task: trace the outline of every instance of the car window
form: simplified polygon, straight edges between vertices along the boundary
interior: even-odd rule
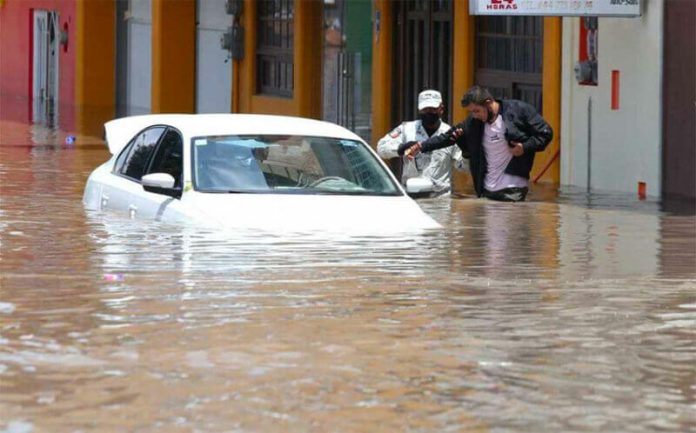
[[[138,181],[141,179],[147,168],[151,157],[157,143],[165,128],[160,126],[150,128],[138,134],[124,150],[117,160],[115,171],[122,175]]]
[[[122,149],[116,160],[113,171],[115,173],[120,173],[123,165],[127,158],[137,137],[137,135]]]
[[[180,187],[182,183],[183,163],[183,141],[181,136],[175,129],[168,129],[160,141],[160,143],[154,155],[149,169],[146,173],[167,173],[173,176],[175,180],[175,188]]]
[[[355,140],[321,137],[298,136],[258,135],[254,136],[220,136],[198,137],[193,139],[193,174],[194,186],[197,190],[207,192],[231,192],[315,194],[396,195],[402,194],[390,176],[364,143]]]

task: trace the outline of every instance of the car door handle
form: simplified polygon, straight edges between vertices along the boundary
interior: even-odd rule
[[[135,218],[137,211],[137,206],[133,205],[130,205],[129,208],[129,216],[131,219]]]
[[[104,193],[101,197],[101,201],[100,206],[102,210],[106,208],[108,204],[109,200],[109,199],[108,195],[104,195]]]

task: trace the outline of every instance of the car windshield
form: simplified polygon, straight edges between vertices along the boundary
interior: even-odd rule
[[[233,193],[341,194],[356,195],[401,195],[400,191],[383,167],[363,143],[355,140],[322,137],[265,135],[193,137],[193,179],[196,190],[204,192]]]

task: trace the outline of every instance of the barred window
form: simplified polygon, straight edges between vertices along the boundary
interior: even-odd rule
[[[257,42],[256,54],[257,66],[257,93],[292,98],[293,94],[293,48],[294,0],[258,0],[257,5]]]

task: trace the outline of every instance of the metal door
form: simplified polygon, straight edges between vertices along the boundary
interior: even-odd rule
[[[129,0],[129,8],[126,15],[128,29],[126,33],[127,41],[127,64],[126,99],[127,115],[150,114],[151,108],[152,54],[151,56],[152,40],[151,36],[152,30],[152,0]]]
[[[324,7],[323,86],[323,119],[337,123],[353,131],[364,139],[369,140],[371,136],[371,80],[369,79],[372,61],[371,23],[363,18],[370,14],[372,6],[370,0],[336,0],[324,2]]]
[[[696,2],[670,0],[665,3],[665,22],[663,40],[664,49],[662,114],[663,130],[662,192],[665,198],[672,197],[691,200],[692,206],[696,198],[696,178],[694,171],[696,164],[696,117],[695,113],[696,89],[696,55],[694,51],[694,41],[696,41]]]
[[[58,16],[57,12],[42,10],[33,10],[33,53],[32,76],[33,87],[32,96],[32,120],[39,123],[43,123],[49,126],[55,126],[57,119],[58,91],[58,59],[59,39]]]
[[[196,113],[231,113],[232,71],[232,62],[229,56],[229,52],[221,47],[220,41],[223,34],[228,27],[232,25],[232,15],[226,15],[225,0],[206,0],[197,2],[196,74]]]
[[[429,88],[441,91],[446,109],[444,118],[448,118],[449,109],[452,105],[452,20],[453,0],[408,0],[394,2],[395,14],[394,63],[392,120],[393,124],[406,120],[411,120],[417,118],[417,96],[421,91]]]
[[[475,83],[488,88],[495,97],[520,99],[536,107],[541,112],[542,104],[543,17],[497,16],[477,16],[476,21],[476,60]]]

